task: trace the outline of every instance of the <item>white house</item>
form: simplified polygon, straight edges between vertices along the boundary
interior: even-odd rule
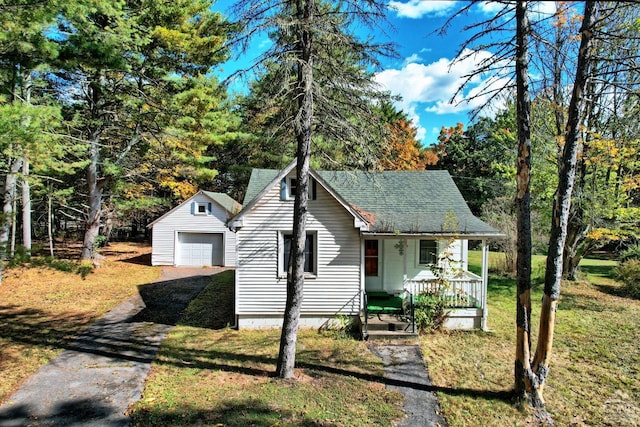
[[[486,323],[487,253],[487,239],[501,235],[498,231],[473,216],[447,171],[404,171],[384,172],[312,171],[308,209],[304,296],[301,314],[301,325],[318,326],[337,315],[356,316],[367,310],[367,294],[381,294],[394,295],[434,290],[438,283],[434,266],[447,268],[438,270],[448,273],[448,290],[439,289],[440,294],[449,294],[451,311],[447,326],[454,328],[484,327]],[[283,170],[256,169],[252,173],[242,210],[227,223],[237,233],[236,316],[238,328],[281,327],[286,298],[286,273],[293,222],[293,205],[296,182],[294,162]],[[467,272],[467,244],[469,240],[481,240],[484,262],[481,276]]]
[[[226,194],[204,191],[200,191],[153,222],[148,226],[152,228],[152,265],[199,266],[236,266],[236,235],[226,227],[227,220],[240,211],[241,205]]]

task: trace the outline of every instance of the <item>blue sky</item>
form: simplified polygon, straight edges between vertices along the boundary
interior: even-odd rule
[[[405,112],[414,122],[418,130],[418,138],[425,147],[435,142],[442,126],[455,126],[459,121],[466,125],[469,121],[469,111],[486,103],[486,98],[481,97],[468,101],[471,97],[489,85],[500,85],[500,80],[489,80],[488,76],[475,78],[453,104],[449,102],[461,84],[465,75],[473,71],[480,60],[491,54],[485,51],[474,52],[469,58],[452,65],[463,41],[471,35],[460,30],[465,24],[482,21],[503,7],[491,2],[481,2],[471,8],[470,13],[456,20],[444,36],[436,34],[450,15],[465,5],[463,1],[405,0],[389,0],[388,5],[388,19],[391,25],[387,32],[389,37],[397,44],[399,58],[383,59],[383,68],[376,73],[376,80],[387,90],[403,99],[397,102],[397,107]],[[223,76],[251,63],[256,54],[269,41],[264,34],[262,39],[254,39],[254,48],[245,56],[224,65]],[[225,13],[232,0],[220,0],[213,8]],[[541,2],[538,7],[555,9],[554,2]]]

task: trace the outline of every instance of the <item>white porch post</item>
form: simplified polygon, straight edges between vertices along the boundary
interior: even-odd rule
[[[407,279],[407,259],[408,243],[406,238],[400,241],[403,248],[403,286]]]
[[[364,299],[364,295],[366,291],[365,284],[365,241],[364,236],[361,235],[360,240],[360,270],[359,268],[360,276],[360,294],[359,298],[360,304],[360,311],[365,309],[364,305],[365,303]]]
[[[487,321],[488,313],[487,300],[488,282],[489,246],[486,239],[482,239],[482,309],[483,311],[481,323],[481,327],[483,330],[487,330]]]

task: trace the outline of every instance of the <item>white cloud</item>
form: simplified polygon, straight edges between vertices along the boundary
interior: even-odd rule
[[[554,15],[556,11],[556,2],[552,1],[539,1],[535,2],[531,2],[528,7],[529,10],[535,20],[546,18]],[[481,12],[487,15],[494,15],[500,11],[505,7],[504,3],[492,1],[483,1],[478,3],[478,7]]]
[[[451,10],[455,8],[458,2],[454,1],[439,1],[411,0],[407,2],[393,0],[388,3],[388,7],[396,12],[398,17],[402,17],[416,19],[421,18],[427,15],[434,16],[445,16],[449,14]]]
[[[409,63],[401,69],[388,69],[376,74],[376,81],[392,93],[402,96],[401,107],[408,112],[413,105],[422,103],[441,105],[443,110],[434,109],[432,105],[430,111],[440,114],[445,114],[444,109],[448,112],[462,112],[467,111],[472,107],[460,105],[445,106],[462,84],[466,76],[478,68],[478,64],[492,55],[486,51],[479,51],[474,54],[467,50],[462,53],[468,57],[453,64],[453,60],[446,58],[441,58],[435,62],[429,64]],[[481,86],[485,80],[480,76],[476,76],[471,81],[473,88]]]
[[[535,13],[533,14],[537,14],[536,19],[542,19],[547,18],[554,15],[557,9],[557,5],[555,1],[540,1],[534,3],[530,9]]]
[[[499,3],[500,2],[488,1],[483,1],[478,3],[478,7],[483,14],[491,15],[495,14],[500,11],[505,7],[505,4]]]
[[[456,61],[446,58],[442,58],[429,64],[409,63],[405,65],[400,69],[386,69],[375,76],[376,81],[393,94],[402,98],[396,103],[396,107],[403,111],[419,126],[419,109],[432,114],[460,114],[482,107],[488,107],[489,95],[483,95],[486,90],[500,87],[506,85],[506,80],[495,76],[487,75],[474,76],[463,93],[457,94],[453,102],[449,102],[466,79],[466,76],[473,73],[481,62],[491,57],[491,53],[487,51],[474,51],[465,50],[462,54],[462,59]],[[426,133],[426,129],[420,128],[420,131]]]
[[[412,63],[416,63],[422,61],[422,57],[415,53],[410,56],[404,59],[403,63],[406,65]]]

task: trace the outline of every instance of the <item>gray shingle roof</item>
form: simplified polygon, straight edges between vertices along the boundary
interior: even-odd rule
[[[370,223],[369,231],[376,233],[430,234],[451,233],[463,235],[500,235],[500,232],[473,215],[448,172],[443,170],[430,170],[428,171],[395,171],[373,172],[351,171],[316,171],[317,175]],[[280,171],[264,169],[255,169],[252,173],[244,201],[245,206],[274,180]],[[458,224],[451,227],[451,217]]]
[[[224,193],[212,192],[203,190],[202,193],[203,193],[212,199],[230,213],[232,214],[236,214],[242,209],[242,205],[228,195]]]

